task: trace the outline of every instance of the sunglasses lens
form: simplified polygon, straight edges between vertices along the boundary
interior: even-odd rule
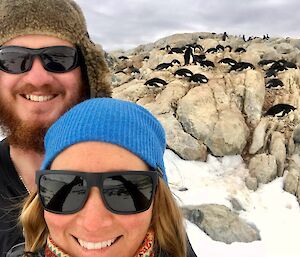
[[[86,199],[87,185],[86,181],[80,176],[68,174],[46,174],[41,176],[39,183],[39,193],[41,201],[46,210],[57,213],[62,213],[66,214],[69,213],[73,213],[81,209]]]
[[[0,70],[2,70],[9,73],[16,74],[22,73],[28,71],[31,67],[31,56],[27,52],[20,48],[3,48],[5,49],[0,49]]]
[[[137,174],[133,175],[129,174],[127,175],[116,175],[109,177],[105,178],[103,182],[103,189],[102,191],[104,200],[107,207],[109,209],[113,212],[119,214],[132,214],[140,212],[147,210],[150,206],[152,201],[152,197],[154,189],[154,183],[152,177],[143,174],[139,175]]]
[[[70,47],[58,46],[56,47],[50,47],[45,50],[41,56],[44,66],[44,68],[48,71],[52,72],[61,73],[69,71],[73,69],[78,66],[78,62],[77,53],[76,49]]]

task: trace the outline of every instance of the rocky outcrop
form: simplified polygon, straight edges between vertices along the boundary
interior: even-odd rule
[[[113,97],[133,101],[147,108],[161,121],[166,131],[168,148],[175,152],[182,158],[188,160],[205,160],[208,154],[219,156],[239,154],[243,157],[250,171],[250,176],[245,179],[246,185],[253,190],[257,189],[261,183],[267,183],[279,176],[285,176],[285,189],[299,198],[299,167],[291,160],[300,153],[300,72],[298,67],[300,63],[300,40],[277,38],[264,39],[256,38],[245,42],[241,37],[230,36],[224,41],[221,34],[203,33],[187,33],[170,36],[147,45],[143,45],[126,52],[112,52],[109,59],[113,76]],[[193,48],[193,62],[185,63],[184,54],[177,51],[184,51],[188,48]],[[180,69],[187,69],[198,77],[179,77],[174,74]],[[163,80],[163,84],[151,84],[148,80],[157,78]],[[157,67],[162,63],[166,64],[166,69]],[[120,59],[120,55],[128,57]],[[232,64],[227,64],[230,59]]]

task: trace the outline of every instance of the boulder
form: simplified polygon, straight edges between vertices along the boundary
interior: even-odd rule
[[[275,178],[277,174],[277,166],[275,157],[273,155],[269,155],[264,153],[265,154],[259,154],[252,157],[249,163],[249,172],[252,177],[256,177],[258,182],[258,183],[262,183],[264,184],[268,183],[274,179],[276,179]]]
[[[222,205],[212,204],[204,204],[199,206],[187,206],[183,207],[183,212],[185,217],[193,223],[195,224],[208,235],[214,240],[223,242],[229,244],[236,242],[251,242],[256,241],[261,239],[259,232],[256,227],[247,223],[247,222],[240,218],[238,214],[232,211],[227,207]]]

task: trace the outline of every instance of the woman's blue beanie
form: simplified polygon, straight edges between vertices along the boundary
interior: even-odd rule
[[[59,118],[48,130],[45,137],[45,157],[40,170],[48,169],[57,155],[70,146],[80,142],[93,141],[112,143],[128,150],[137,156],[154,169],[160,168],[163,173],[164,180],[167,181],[163,158],[164,153],[166,146],[165,132],[159,121],[148,111],[144,108],[134,103],[126,101],[109,98],[94,98],[83,102],[75,106]]]

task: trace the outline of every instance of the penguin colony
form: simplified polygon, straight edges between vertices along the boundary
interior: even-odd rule
[[[225,57],[214,63],[208,56],[214,56],[224,52],[233,53],[226,56],[239,56],[248,50],[244,47],[236,47],[226,44],[226,41],[229,37],[225,31],[222,36],[222,41],[214,47],[211,47],[207,49],[198,43],[189,44],[181,46],[172,47],[168,45],[159,49],[167,55],[177,54],[182,55],[184,61],[182,64],[178,59],[174,58],[170,63],[160,63],[152,70],[157,71],[168,71],[172,68],[177,67],[179,68],[173,73],[174,78],[183,79],[192,84],[202,84],[210,82],[208,77],[200,73],[193,73],[188,67],[191,65],[197,65],[204,69],[214,69],[218,64],[228,68],[227,72],[241,72],[248,69],[255,69],[255,65],[261,68],[264,72],[266,90],[279,90],[284,87],[284,83],[277,77],[278,73],[283,72],[289,69],[297,69],[297,65],[284,59],[276,60],[262,59],[256,65],[245,61],[241,61],[241,58],[233,58]],[[265,116],[283,117],[297,108],[286,103],[281,103],[271,107],[265,112]],[[168,82],[162,78],[154,77],[146,81],[144,85],[150,88],[162,88],[167,86]],[[131,66],[123,70],[116,71],[115,74],[121,73],[130,74],[135,76],[139,74],[139,69],[131,65]],[[242,38],[244,42],[251,41],[257,37],[250,37],[247,39],[243,34]],[[125,62],[130,58],[123,55],[118,57],[118,59]],[[268,34],[263,36],[263,40],[268,40],[269,38]],[[149,61],[149,56],[145,56],[142,61]],[[200,41],[203,38],[199,37]]]

